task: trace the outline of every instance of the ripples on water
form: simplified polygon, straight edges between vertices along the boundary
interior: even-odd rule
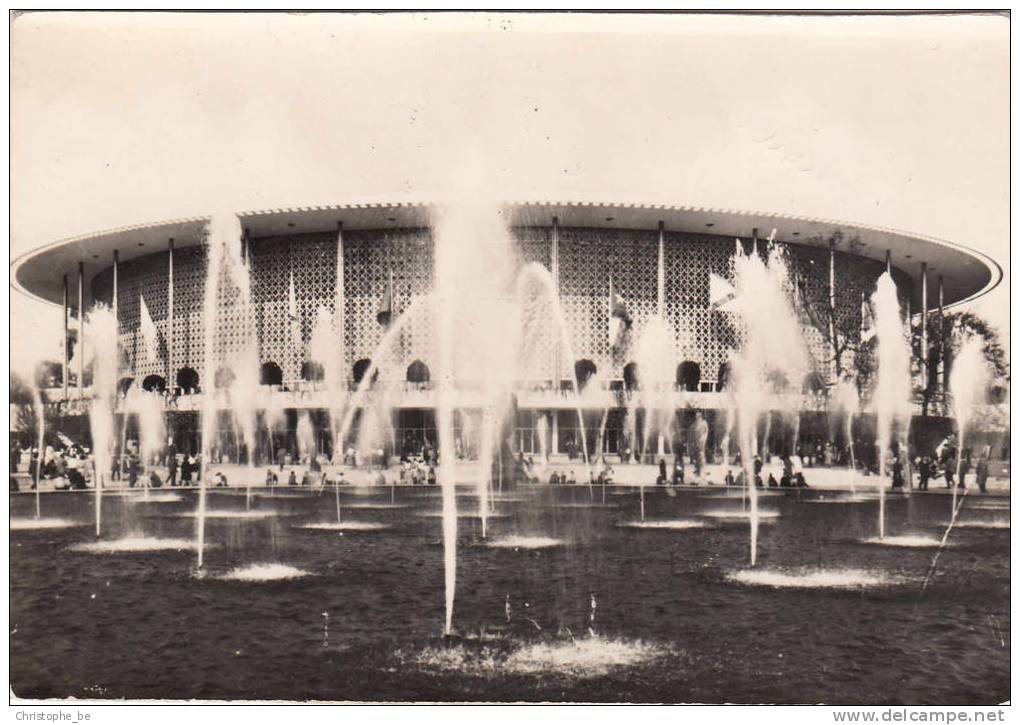
[[[518,549],[536,549],[549,548],[559,546],[565,543],[563,540],[540,536],[510,535],[491,540],[486,544],[491,548]]]
[[[225,581],[256,582],[269,582],[296,579],[309,576],[308,572],[293,566],[276,563],[258,563],[236,568],[215,578]]]
[[[672,650],[668,647],[641,641],[597,636],[585,636],[575,640],[541,641],[513,647],[453,645],[428,647],[409,656],[399,655],[411,665],[427,670],[438,670],[473,676],[537,675],[582,678],[602,677],[617,669],[645,665],[663,657]]]
[[[277,516],[279,512],[273,511],[245,510],[207,510],[205,514],[205,519],[249,519],[251,520],[264,519]],[[176,516],[184,518],[195,518],[199,515],[193,511],[177,513]]]
[[[735,509],[714,509],[700,512],[697,515],[713,518],[747,520],[750,516],[750,511],[746,511]],[[758,516],[760,521],[773,520],[780,516],[780,512],[769,510],[758,510]]]
[[[703,521],[693,520],[647,520],[645,521],[633,521],[617,524],[617,526],[624,528],[653,529],[678,530],[707,528],[708,524]]]
[[[10,520],[10,529],[13,531],[57,529],[88,526],[89,524],[68,519],[56,518],[14,518]]]
[[[176,503],[184,501],[184,497],[180,494],[174,493],[152,493],[148,495],[140,494],[125,498],[126,502],[134,504],[145,504]]]
[[[355,521],[343,521],[339,522],[306,523],[295,527],[296,528],[308,530],[333,531],[375,531],[389,528],[387,524],[373,522]]]
[[[733,571],[726,575],[728,580],[742,584],[779,588],[817,588],[850,589],[865,588],[891,585],[900,582],[897,578],[884,573],[852,569],[826,569],[795,572],[760,569]]]
[[[874,537],[863,539],[862,543],[874,545],[913,548],[935,548],[940,546],[941,542],[941,537],[922,535],[893,535],[882,538]]]
[[[142,536],[133,536],[118,539],[75,544],[68,548],[72,551],[97,554],[174,551],[189,551],[197,549],[194,539],[162,538]]]

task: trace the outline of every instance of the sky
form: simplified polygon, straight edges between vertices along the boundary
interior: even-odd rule
[[[823,17],[556,14],[352,14],[28,13],[11,25],[11,258],[63,237],[132,224],[215,212],[430,196],[458,189],[466,160],[481,161],[489,193],[513,198],[661,203],[767,211],[845,220],[942,238],[985,252],[997,260],[1007,274],[999,288],[971,306],[1009,336],[1009,20],[1003,16]],[[12,364],[16,370],[59,354],[60,310],[11,291]]]

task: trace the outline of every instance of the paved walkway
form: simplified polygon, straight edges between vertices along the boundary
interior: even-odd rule
[[[806,467],[803,472],[808,485],[813,489],[840,491],[876,490],[880,480],[877,476],[866,476],[861,471],[851,472],[845,468],[827,467]],[[658,466],[643,464],[612,464],[612,486],[654,486],[658,474]],[[210,466],[212,471],[222,471],[227,478],[230,487],[264,486],[267,467],[254,468],[233,464],[223,464]],[[714,464],[706,466],[700,478],[695,478],[692,466],[685,469],[685,487],[691,487],[695,481],[701,486],[722,486],[728,469],[736,476],[739,472],[738,467]],[[580,485],[584,485],[588,479],[587,467],[581,462],[535,465],[539,483],[547,483],[552,473],[568,475],[572,472]],[[325,466],[326,471],[343,470],[345,481],[354,485],[374,485],[381,470],[357,469],[345,466]],[[307,466],[272,466],[278,478],[278,485],[285,487],[292,469],[300,482]],[[457,481],[466,483],[477,479],[478,464],[457,462]],[[988,495],[1010,496],[1009,478],[990,478],[987,485]],[[930,482],[927,495],[952,494],[941,478]],[[11,476],[17,480],[21,492],[29,492],[31,483],[27,472]],[[382,471],[388,486],[399,480],[399,468],[391,467]],[[780,463],[774,462],[764,467],[763,477],[767,480],[769,471],[780,479],[782,468]],[[40,489],[45,492],[55,490],[55,484],[67,485],[62,479],[43,481]],[[106,489],[127,489],[127,480],[106,482]],[[973,473],[965,479],[970,494],[978,494]],[[164,481],[167,474],[166,468],[155,468]],[[916,494],[917,479],[916,474],[913,483]],[[890,481],[887,476],[884,483],[888,489]],[[315,479],[322,475],[313,473]]]

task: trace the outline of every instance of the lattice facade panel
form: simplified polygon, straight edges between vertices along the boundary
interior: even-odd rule
[[[557,359],[562,377],[568,376],[576,359],[592,359],[601,379],[619,379],[646,324],[657,314],[658,233],[654,231],[560,228],[558,249],[560,297],[574,359],[559,349],[550,310],[535,302],[529,329],[532,343],[521,355],[520,377],[529,381],[553,379]],[[379,375],[384,380],[405,380],[407,366],[416,358],[435,370],[435,330],[430,303],[424,299],[431,291],[435,258],[429,229],[349,230],[343,234],[343,333],[336,343],[349,377],[355,361],[373,356],[385,331],[376,318],[391,272],[393,276],[393,320],[415,308],[394,339]],[[328,232],[255,239],[248,242],[254,325],[261,362],[277,362],[287,380],[299,379],[320,305],[332,311],[336,300],[337,234]],[[204,374],[204,308],[206,253],[203,247],[188,247],[174,252],[175,297],[172,361],[164,346],[158,361],[146,361],[140,325],[139,294],[143,296],[164,343],[167,339],[167,252],[153,254],[120,264],[119,314],[120,338],[126,370],[140,382],[147,374],[158,374],[173,382],[179,369],[187,365]],[[665,318],[675,333],[676,364],[688,359],[700,364],[702,381],[716,381],[721,366],[739,344],[738,323],[730,314],[709,309],[709,273],[730,279],[734,242],[720,236],[666,232],[664,238]],[[885,265],[837,250],[835,257],[837,328],[859,330],[861,295],[870,295]],[[828,250],[789,245],[786,251],[789,271],[803,277],[808,298],[823,312],[828,293]],[[552,230],[548,227],[513,228],[519,266],[535,261],[548,271],[553,267]],[[221,300],[217,333],[219,358],[244,345],[247,334],[229,295]],[[633,318],[633,329],[612,349],[609,338],[609,276]],[[818,370],[825,374],[830,353],[823,334],[804,319],[805,340]],[[113,275],[108,268],[93,280],[94,297],[109,302]],[[895,273],[903,304],[911,291],[909,277]],[[295,284],[297,321],[290,320],[289,289],[292,272]],[[300,340],[297,350],[292,339],[295,323]],[[527,288],[537,297],[538,282]]]
[[[380,367],[380,380],[403,380],[410,361],[420,360],[434,371],[435,357],[433,347],[434,327],[430,306],[424,298],[431,292],[434,258],[431,235],[428,229],[348,232],[344,236],[344,296],[345,300],[344,335],[347,369],[351,370],[355,362],[361,359],[371,359],[387,331],[379,324],[377,316],[392,272],[393,288],[392,322],[415,305],[401,329],[395,332],[384,359],[375,361]]]
[[[627,361],[627,351],[641,335],[649,319],[657,314],[657,279],[658,233],[639,230],[623,230],[617,231],[574,228],[560,228],[559,244],[560,294],[565,317],[571,329],[573,352],[578,359],[591,359],[596,366],[598,379],[622,378],[622,370]],[[623,332],[617,341],[609,341],[609,291],[610,275],[615,293],[621,296],[633,321],[631,330]]]
[[[332,314],[335,308],[337,233],[320,233],[254,239],[249,242],[252,291],[255,309],[255,327],[258,337],[261,363],[274,362],[281,368],[285,381],[300,380],[303,364],[309,360],[309,346],[319,307],[324,307]],[[292,277],[294,289],[294,310],[291,309],[290,292]],[[341,341],[336,339],[337,354],[341,354]]]
[[[731,262],[735,247],[734,241],[716,236],[666,232],[665,237],[664,262],[665,272],[665,317],[675,332],[677,364],[687,359],[699,364],[702,380],[717,380],[719,367],[728,361],[731,351],[738,345],[731,313],[710,310],[709,275],[714,274],[724,279],[732,278]]]

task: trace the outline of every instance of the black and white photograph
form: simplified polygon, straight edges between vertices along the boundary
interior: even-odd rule
[[[514,704],[825,705],[839,722],[866,707],[924,716],[951,705],[975,722],[1004,722],[1011,695],[1010,278],[1010,12],[403,11],[249,12],[16,10],[9,13],[9,696],[12,707],[123,704]],[[790,717],[832,720],[814,707]],[[692,723],[728,717],[712,707]]]

